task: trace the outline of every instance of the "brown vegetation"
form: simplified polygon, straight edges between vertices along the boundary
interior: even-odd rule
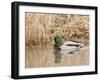
[[[73,40],[77,41],[82,42],[86,45],[90,44],[89,43],[89,16],[81,15],[69,14],[71,15],[65,14],[52,14],[36,13],[30,13],[26,12],[25,15],[25,41],[26,47],[39,46],[46,46],[54,44],[54,41],[53,40],[56,35],[61,35],[64,40],[65,41],[69,40]]]

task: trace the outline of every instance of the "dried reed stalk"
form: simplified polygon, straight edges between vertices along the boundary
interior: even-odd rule
[[[89,16],[87,15],[74,15],[70,14],[72,15],[62,14],[51,14],[35,13],[30,13],[26,12],[25,15],[25,41],[26,47],[32,47],[34,46],[39,47],[43,46],[41,47],[49,46],[54,44],[54,41],[53,40],[56,35],[60,35],[65,40],[63,41],[72,40],[83,42],[86,45],[90,44],[89,43]]]

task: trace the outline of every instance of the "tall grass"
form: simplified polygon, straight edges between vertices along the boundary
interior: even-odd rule
[[[26,12],[25,15],[25,43],[26,47],[30,47],[37,46],[41,47],[45,46],[49,46],[54,44],[54,41],[53,40],[56,35],[60,35],[63,39],[65,41],[69,40],[73,40],[77,41],[82,42],[86,45],[90,44],[89,43],[89,16],[87,15],[83,15],[67,14],[53,14],[37,13],[30,13]]]

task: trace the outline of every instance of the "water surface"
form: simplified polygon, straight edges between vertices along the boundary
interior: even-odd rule
[[[71,51],[62,50],[50,48],[46,48],[45,47],[43,48],[37,47],[27,48],[26,46],[25,51],[25,68],[33,68],[46,67],[50,67],[65,66],[73,66],[88,65],[89,63],[89,48],[90,47],[87,46],[83,47],[83,48]]]

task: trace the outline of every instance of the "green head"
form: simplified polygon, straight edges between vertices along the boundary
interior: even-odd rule
[[[62,45],[63,42],[61,37],[59,36],[55,36],[54,41],[56,45]]]

